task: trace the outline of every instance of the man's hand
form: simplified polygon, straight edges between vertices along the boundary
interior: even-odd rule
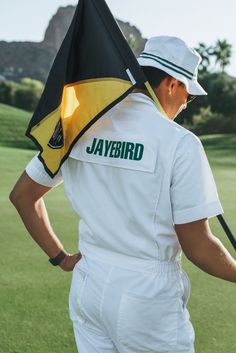
[[[73,255],[71,254],[67,254],[66,256],[60,264],[60,268],[64,271],[69,272],[73,270],[76,264],[76,263],[80,261],[82,257],[81,253],[80,252],[78,253]]]

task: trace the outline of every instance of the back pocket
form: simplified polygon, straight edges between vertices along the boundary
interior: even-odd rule
[[[136,297],[131,294],[124,294],[121,300],[118,321],[117,332],[119,343],[130,349],[130,352],[144,352],[142,353],[157,352],[166,353],[172,350],[176,346],[177,342],[178,315],[181,306],[178,298],[174,299],[168,299],[150,298],[152,299]]]
[[[71,285],[69,297],[69,305],[70,317],[72,321],[78,321],[81,323],[85,322],[85,317],[83,313],[82,306],[82,298],[87,279],[88,275],[88,274],[79,268],[77,263],[73,271],[73,272]]]

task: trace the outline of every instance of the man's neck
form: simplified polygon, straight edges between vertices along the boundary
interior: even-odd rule
[[[133,93],[141,93],[149,97],[153,101],[157,108],[162,114],[168,118],[168,117],[165,112],[159,100],[159,99],[156,94],[155,90],[152,87],[153,93],[156,96],[153,98],[147,89],[143,89],[137,88],[133,90]],[[156,97],[157,102],[153,99]]]
[[[133,90],[133,93],[142,93],[149,97],[150,99],[151,97],[151,96],[147,90],[145,89],[143,89],[137,88]]]

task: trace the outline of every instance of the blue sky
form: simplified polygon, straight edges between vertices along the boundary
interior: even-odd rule
[[[197,0],[193,1],[187,0],[171,0],[167,1],[151,0],[106,0],[114,16],[122,20],[127,21],[139,28],[143,36],[147,38],[154,35],[175,35],[180,37],[187,41],[191,46],[196,46],[200,41],[210,45],[214,44],[217,39],[225,39],[233,45],[233,55],[230,66],[227,71],[232,75],[236,77],[236,43],[235,26],[236,4],[236,0],[226,0],[222,1],[210,0]],[[50,19],[57,10],[58,6],[76,5],[78,1],[72,0],[43,0],[39,1],[25,0],[2,0],[0,3],[0,40],[13,41],[42,41],[45,30]]]

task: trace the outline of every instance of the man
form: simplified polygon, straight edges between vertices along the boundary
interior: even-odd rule
[[[175,37],[160,36],[147,41],[144,51],[138,59],[144,70],[162,108],[161,113],[143,86],[131,94],[94,124],[78,142],[56,176],[52,180],[46,173],[37,156],[30,162],[11,193],[10,198],[21,216],[30,234],[50,258],[52,263],[67,271],[73,270],[73,275],[70,294],[70,314],[73,321],[76,341],[80,353],[133,353],[142,352],[165,353],[194,353],[194,333],[186,307],[190,291],[188,276],[181,269],[181,248],[189,259],[200,268],[214,276],[236,283],[236,263],[218,239],[212,236],[207,219],[222,212],[213,177],[202,146],[198,138],[174,122],[175,118],[193,97],[206,94],[197,81],[197,70],[201,57],[180,39]],[[80,216],[80,253],[73,255],[67,253],[51,227],[43,200],[43,195],[64,180],[65,191],[73,207]]]

